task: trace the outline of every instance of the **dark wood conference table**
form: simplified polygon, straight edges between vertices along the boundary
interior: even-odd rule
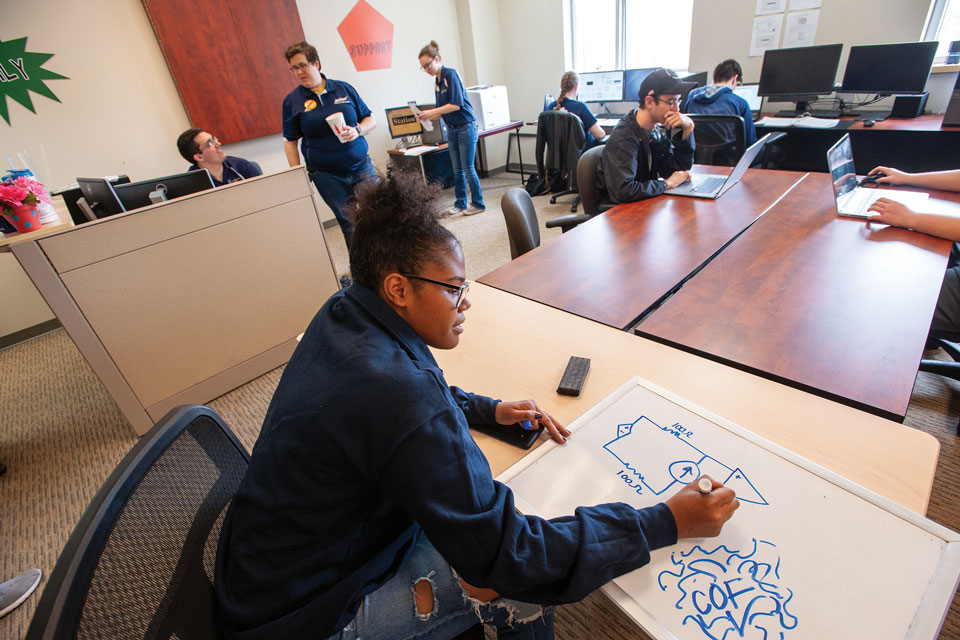
[[[621,329],[629,328],[652,307],[667,296],[699,267],[753,222],[798,182],[804,174],[793,172],[756,170],[750,169],[742,181],[717,200],[683,197],[663,197],[622,205],[579,226],[557,239],[525,254],[478,279],[484,284]],[[729,168],[696,166],[695,172],[729,174]]]
[[[915,232],[836,216],[829,174],[808,174],[795,188],[635,329],[640,335],[828,397],[889,418],[901,420],[905,416],[951,246],[949,242]],[[960,194],[931,192],[930,207],[960,215]]]

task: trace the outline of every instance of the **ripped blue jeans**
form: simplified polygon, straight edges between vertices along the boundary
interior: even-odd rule
[[[481,602],[466,595],[460,585],[458,576],[425,536],[421,535],[410,556],[395,576],[380,588],[365,598],[356,616],[342,632],[331,636],[330,640],[357,640],[400,639],[435,640],[451,638],[480,622],[496,627],[499,639],[551,640],[554,636],[553,623],[555,608],[498,598],[489,602]],[[433,608],[425,613],[419,610],[416,603],[414,585],[423,580],[430,584],[433,595]]]

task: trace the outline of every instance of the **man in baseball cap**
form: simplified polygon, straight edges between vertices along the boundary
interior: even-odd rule
[[[694,153],[693,136],[694,122],[688,117],[678,112],[682,94],[689,83],[682,82],[673,71],[658,67],[642,80],[638,94],[639,107],[633,110],[618,123],[605,145],[597,171],[601,200],[615,204],[636,201],[660,195],[668,188],[676,187],[688,179]]]

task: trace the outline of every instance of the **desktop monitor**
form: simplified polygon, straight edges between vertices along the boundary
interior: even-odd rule
[[[396,139],[416,135],[421,135],[424,130],[421,124],[416,118],[408,105],[400,107],[388,108],[385,110],[388,127],[391,138]]]
[[[215,188],[209,173],[206,169],[201,169],[163,177],[120,185],[113,188],[114,193],[126,211],[148,206],[154,203],[149,196],[153,192],[158,191],[164,195],[164,200],[169,200],[205,190]]]
[[[626,102],[638,102],[640,85],[646,76],[656,68],[639,68],[637,69],[628,69],[623,72],[623,93],[622,100]],[[581,88],[583,81],[581,78]]]
[[[851,47],[842,82],[841,90],[845,92],[885,95],[898,93],[913,94],[923,93],[938,45],[937,41],[877,45],[861,45]]]
[[[681,111],[685,111],[688,95],[693,89],[706,86],[708,82],[708,72],[698,72],[681,77],[680,80],[685,84],[681,92]]]
[[[123,212],[125,209],[118,199],[108,179],[104,178],[78,178],[77,182],[84,199],[96,218],[101,218]]]
[[[826,45],[769,50],[764,53],[758,91],[759,96],[768,97],[769,101],[786,102],[797,102],[797,110],[807,110],[807,102],[833,92],[836,75],[843,44]]]
[[[580,81],[578,93],[578,99],[583,102],[619,102],[623,100],[624,93],[623,84],[624,72],[621,70],[611,71],[585,72],[580,74]]]

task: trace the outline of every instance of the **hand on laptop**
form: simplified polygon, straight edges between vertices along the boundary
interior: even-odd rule
[[[868,222],[876,222],[904,228],[912,228],[913,219],[916,214],[911,209],[899,202],[885,198],[878,198],[868,209],[868,211],[875,213],[868,218]],[[890,169],[880,168],[886,173]]]
[[[664,181],[667,189],[671,189],[680,185],[689,180],[689,171],[677,171]]]

